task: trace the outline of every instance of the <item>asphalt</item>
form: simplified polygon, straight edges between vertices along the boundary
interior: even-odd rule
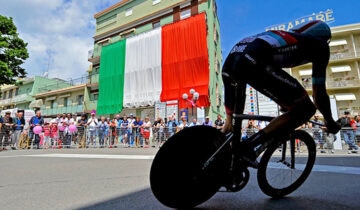
[[[80,150],[74,149],[62,150],[14,151],[0,152],[0,191],[1,209],[168,209],[159,203],[153,195],[149,187],[149,172],[152,159],[134,159],[130,157],[140,156],[152,156],[156,154],[157,149],[127,149],[94,149]],[[294,193],[283,199],[272,199],[262,193],[256,182],[256,170],[251,170],[251,177],[249,183],[242,191],[235,193],[218,193],[208,201],[196,208],[201,209],[360,209],[360,203],[358,199],[360,183],[360,174],[356,171],[360,170],[360,154],[346,154],[340,152],[334,155],[318,155],[315,167],[329,166],[332,170],[322,172],[318,171],[313,171],[307,181]],[[340,171],[351,167],[355,171],[346,173]],[[106,158],[116,154],[120,159]],[[96,154],[96,158],[90,158]]]

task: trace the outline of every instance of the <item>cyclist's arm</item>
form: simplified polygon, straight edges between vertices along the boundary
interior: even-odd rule
[[[330,53],[329,46],[323,42],[320,42],[316,51],[316,55],[313,55],[314,58],[316,58],[313,62],[313,73],[312,78],[313,94],[314,102],[316,106],[323,115],[330,132],[337,132],[338,130],[335,122],[332,116],[329,96],[326,91],[326,83],[325,85],[326,77],[326,69],[329,61]]]

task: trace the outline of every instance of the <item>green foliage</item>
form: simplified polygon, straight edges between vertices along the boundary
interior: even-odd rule
[[[29,56],[27,49],[26,50],[27,44],[18,36],[17,29],[11,17],[10,18],[0,15],[0,85],[7,84],[17,84],[16,78],[22,78],[26,76],[25,69],[20,66]]]

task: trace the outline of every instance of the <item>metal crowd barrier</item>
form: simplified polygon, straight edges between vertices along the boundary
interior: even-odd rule
[[[173,135],[181,130],[179,127],[172,128],[160,127],[153,127],[149,129],[135,128],[120,128],[110,127],[106,130],[98,128],[91,128],[77,127],[77,131],[73,133],[64,131],[58,131],[56,135],[47,137],[42,133],[38,135],[34,134],[28,130],[20,131],[15,131],[11,129],[7,129],[3,127],[0,132],[0,149],[4,148],[9,149],[50,149],[73,148],[81,148],[130,147],[136,148],[147,147],[159,147]],[[313,137],[319,149],[324,149],[333,150],[334,146],[333,147],[334,142],[339,140],[336,135],[330,134],[320,128],[302,128]],[[350,149],[352,145],[356,145],[358,147],[360,144],[360,132],[356,132],[354,128],[343,128],[340,132],[340,139],[343,150]],[[260,130],[254,128],[242,130],[243,139],[248,138]]]

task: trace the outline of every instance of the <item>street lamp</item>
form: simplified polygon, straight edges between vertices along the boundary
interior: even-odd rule
[[[200,96],[200,94],[199,93],[194,90],[196,89],[190,89],[190,93],[192,97],[190,100],[188,94],[184,93],[183,95],[183,99],[191,104],[192,108],[192,119],[193,117],[193,108],[196,107],[196,103],[198,100]]]

